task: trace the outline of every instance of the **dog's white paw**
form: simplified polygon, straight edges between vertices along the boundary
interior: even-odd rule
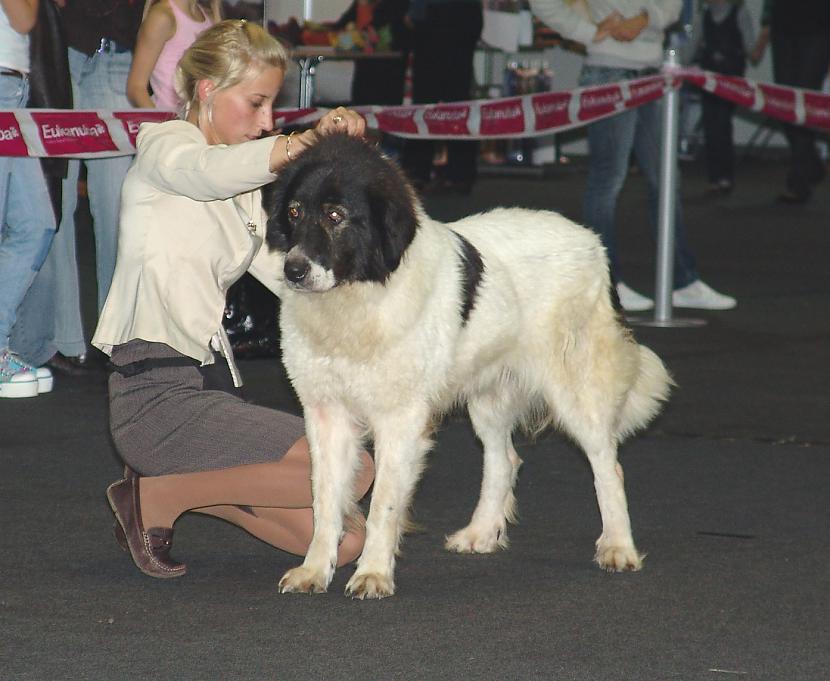
[[[638,553],[635,547],[631,546],[604,546],[600,544],[597,549],[595,560],[599,566],[609,572],[636,571],[641,570],[645,556]]]
[[[389,576],[378,573],[362,573],[356,572],[348,582],[346,588],[345,593],[353,598],[362,600],[367,599],[378,599],[394,595],[395,587],[393,579]]]
[[[279,589],[280,593],[322,593],[327,592],[328,580],[322,572],[304,566],[300,566],[289,570],[284,574],[279,583]]]
[[[445,541],[445,550],[461,553],[492,553],[499,549],[506,549],[508,544],[505,528],[494,527],[483,530],[479,528],[475,528],[471,525],[447,537]]]

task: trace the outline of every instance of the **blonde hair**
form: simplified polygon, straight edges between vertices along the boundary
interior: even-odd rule
[[[244,20],[224,20],[205,30],[184,53],[177,67],[175,75],[175,91],[184,105],[185,116],[192,110],[197,110],[199,105],[197,87],[199,80],[207,79],[213,83],[216,92],[235,86],[252,74],[268,67],[276,67],[285,72],[289,57],[281,43],[271,36],[260,25]]]

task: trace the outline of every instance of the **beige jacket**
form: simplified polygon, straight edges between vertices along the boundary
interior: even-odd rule
[[[270,253],[263,243],[266,223],[259,187],[275,179],[268,167],[274,139],[268,138],[235,145],[208,145],[199,128],[185,121],[175,120],[157,124],[143,123],[137,138],[137,154],[123,184],[118,253],[113,281],[91,343],[109,355],[113,346],[135,339],[164,343],[204,364],[212,363],[211,338],[221,332],[226,290],[248,270],[275,294],[282,283],[282,254]]]

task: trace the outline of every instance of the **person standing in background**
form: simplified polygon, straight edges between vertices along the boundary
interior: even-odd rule
[[[60,109],[72,109],[72,93],[69,72],[67,48],[58,7],[51,1],[41,1],[39,5],[37,23],[29,35],[30,51],[30,87],[28,107],[33,108]],[[64,157],[42,157],[40,161],[45,175],[57,223],[61,222],[61,209],[62,184],[67,175],[68,159]]]
[[[67,45],[74,108],[121,111],[133,108],[126,96],[126,82],[131,63],[133,50],[144,7],[144,0],[50,0],[60,7]],[[81,161],[71,159],[63,186],[60,225],[46,263],[55,276],[49,291],[38,294],[43,305],[26,305],[25,314],[20,316],[17,324],[28,334],[37,329],[50,328],[51,342],[43,345],[34,356],[25,357],[29,363],[37,365],[44,363],[54,371],[70,375],[88,372],[90,367],[87,342],[83,326],[76,244],[75,212],[78,204],[78,183]],[[97,308],[99,312],[107,295],[115,266],[121,186],[133,157],[129,155],[89,159],[84,161],[87,174],[87,190],[95,237]],[[34,286],[48,285],[36,280]],[[13,335],[12,345],[18,347]]]
[[[37,23],[29,34],[30,60],[28,107],[33,108],[60,109],[72,109],[72,93],[69,72],[67,49],[58,7],[52,0],[39,1]],[[17,310],[17,320],[11,331],[9,348],[27,363],[39,366],[41,373],[49,368],[40,366],[54,355],[54,305],[56,282],[53,259],[47,256]],[[65,157],[41,157],[40,162],[46,182],[56,225],[61,219],[63,185],[67,175],[69,159]]]
[[[52,374],[47,368],[39,370],[28,364],[10,350],[10,336],[18,308],[48,252],[55,233],[55,219],[48,197],[48,190],[39,160],[31,157],[0,156],[0,398],[17,398],[30,397],[52,390]],[[19,109],[26,106],[29,93],[30,56],[28,35],[36,24],[38,14],[39,0],[0,0],[0,109]]]
[[[692,52],[694,61],[703,69],[730,76],[744,76],[748,56],[756,40],[751,18],[743,0],[705,0],[702,13],[698,16],[692,34]],[[723,194],[731,192],[733,188],[735,159],[733,132],[734,103],[705,91],[702,94],[702,118],[707,172],[710,185],[709,192]]]
[[[774,81],[778,84],[821,91],[830,67],[830,0],[764,0],[759,37],[752,51],[752,57],[757,63],[763,56],[768,44],[771,40]],[[784,130],[790,147],[791,159],[784,192],[778,196],[778,202],[786,204],[802,204],[808,201],[814,188],[827,174],[817,148],[815,132],[806,127],[785,124]]]
[[[184,52],[201,32],[221,20],[221,4],[219,0],[202,3],[197,0],[147,0],[144,16],[137,38],[133,61],[127,80],[127,96],[131,103],[138,108],[155,108],[177,110],[181,103],[174,89],[174,75],[177,64]]]
[[[530,0],[531,11],[565,38],[585,44],[587,54],[580,76],[580,86],[594,86],[634,79],[657,73],[663,62],[663,45],[668,28],[677,22],[682,8],[682,0]],[[649,220],[656,230],[659,201],[659,173],[661,146],[661,101],[654,101],[592,123],[588,127],[589,166],[587,184],[583,201],[583,221],[599,234],[608,254],[612,278],[622,306],[626,311],[642,311],[654,307],[653,300],[633,290],[622,281],[616,245],[616,214],[618,198],[626,178],[632,152],[647,183]],[[735,299],[714,290],[700,279],[694,257],[686,242],[686,232],[678,189],[674,198],[675,214],[675,245],[673,306],[717,310],[730,309],[736,305]]]
[[[483,26],[482,6],[480,0],[411,0],[406,20],[413,31],[413,44],[412,84],[414,104],[462,101],[470,99],[473,80],[473,57]],[[406,140],[401,160],[402,165],[417,189],[433,193],[450,192],[469,194],[477,174],[478,142],[451,140],[446,143],[447,161],[443,174],[430,182],[435,145],[432,140]]]
[[[405,73],[410,40],[409,29],[405,23],[405,19],[410,0],[354,0],[338,20],[331,25],[333,29],[343,30],[352,22],[360,32],[371,26],[377,33],[388,31],[389,43],[383,49],[402,52],[399,56],[355,60],[350,103],[354,105],[399,105],[403,102]]]

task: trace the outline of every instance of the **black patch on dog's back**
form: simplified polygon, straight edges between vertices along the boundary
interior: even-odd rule
[[[467,322],[475,304],[479,286],[483,277],[485,267],[479,251],[462,235],[455,233],[461,247],[460,254],[462,303],[461,314],[463,325]]]

